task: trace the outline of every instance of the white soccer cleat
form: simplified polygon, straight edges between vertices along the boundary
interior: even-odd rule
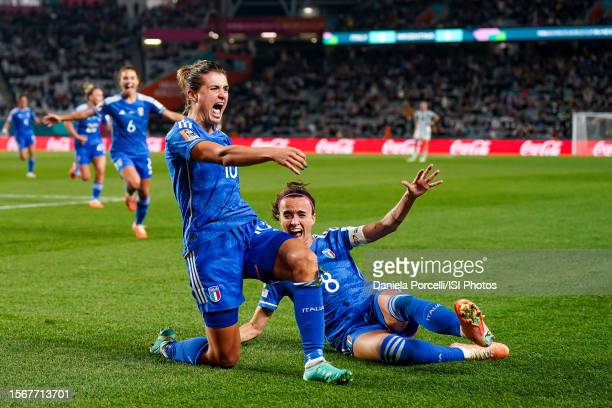
[[[26,175],[27,178],[36,178],[36,177],[35,173],[31,172],[27,172]]]
[[[510,352],[508,346],[502,343],[494,342],[488,347],[483,347],[473,344],[454,343],[449,346],[455,348],[460,348],[462,351],[466,360],[499,360],[507,358]]]

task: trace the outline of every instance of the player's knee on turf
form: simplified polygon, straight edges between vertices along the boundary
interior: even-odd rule
[[[223,368],[231,368],[235,366],[238,362],[240,357],[240,350],[239,347],[237,351],[227,352],[223,353],[218,356],[218,365]]]
[[[318,265],[316,255],[310,250],[305,248],[305,249],[298,251],[293,251],[287,255],[287,262],[291,268],[293,281],[298,282],[309,282],[316,279]]]

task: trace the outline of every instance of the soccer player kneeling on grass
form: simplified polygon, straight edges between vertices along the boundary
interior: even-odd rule
[[[312,235],[312,228],[315,223],[315,200],[302,183],[291,183],[279,194],[273,204],[273,215],[280,223],[282,229],[305,243],[317,256],[323,284],[323,296],[327,340],[337,350],[365,360],[379,361],[391,364],[420,364],[469,359],[502,359],[508,356],[509,350],[506,345],[493,342],[493,336],[484,321],[484,316],[473,302],[465,299],[457,300],[452,311],[442,305],[393,290],[374,291],[372,282],[365,280],[349,252],[354,247],[375,241],[393,232],[403,221],[416,199],[431,188],[441,184],[443,180],[433,181],[439,171],[431,173],[432,165],[418,172],[413,182],[403,181],[406,190],[399,202],[381,220],[358,227],[332,228],[320,235]],[[293,288],[284,282],[272,282],[265,285],[257,308],[250,322],[241,327],[241,341],[246,342],[260,335],[284,295],[294,299]],[[412,338],[420,326],[432,332],[470,339],[474,344],[454,343],[447,347]]]
[[[205,322],[207,336],[177,341],[172,328],[162,330],[149,351],[175,361],[191,364],[202,364],[229,368],[236,364],[240,355],[240,334],[238,320],[238,308],[244,301],[242,290],[243,278],[255,278],[263,281],[288,280],[294,291],[295,316],[302,340],[305,365],[304,380],[340,384],[348,382],[352,377],[351,371],[336,368],[323,358],[324,324],[322,292],[318,278],[316,256],[298,239],[289,234],[272,228],[262,221],[240,195],[238,167],[274,161],[297,174],[306,167],[306,156],[295,148],[255,148],[233,145],[229,137],[219,129],[223,113],[227,105],[229,88],[225,71],[215,62],[202,60],[181,68],[177,74],[179,85],[186,97],[185,119],[176,123],[166,137],[166,161],[183,220],[184,251],[192,292]]]

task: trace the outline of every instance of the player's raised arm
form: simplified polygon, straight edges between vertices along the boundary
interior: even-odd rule
[[[184,119],[184,115],[181,114],[167,109],[161,113],[161,115],[170,120],[174,122],[180,121],[180,120]]]
[[[269,320],[273,314],[273,310],[263,308],[258,305],[252,317],[249,322],[241,326],[240,327],[240,335],[241,343],[245,343],[258,337],[263,331],[267,325]]]
[[[299,175],[301,171],[307,167],[306,156],[301,150],[294,148],[256,148],[238,145],[223,146],[214,142],[202,141],[195,146],[191,151],[190,158],[194,160],[217,163],[226,166],[245,166],[263,163],[269,161],[273,161]]]
[[[82,120],[87,118],[95,114],[94,108],[89,108],[84,110],[80,111],[73,112],[65,115],[59,115],[50,113],[46,115],[43,119],[43,123],[49,126],[65,121],[69,121]]]
[[[4,135],[8,135],[8,130],[11,124],[11,116],[9,116],[5,122],[0,133],[0,134]]]
[[[406,187],[406,191],[398,202],[381,220],[368,224],[363,227],[363,232],[365,239],[369,242],[373,242],[395,231],[403,221],[417,198],[424,194],[430,189],[442,183],[443,180],[432,181],[439,173],[438,169],[431,174],[432,167],[431,163],[426,169],[419,170],[412,182],[405,180],[402,181],[402,185]]]

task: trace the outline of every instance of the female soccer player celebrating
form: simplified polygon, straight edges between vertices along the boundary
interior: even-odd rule
[[[95,170],[95,177],[92,192],[92,198],[88,204],[94,208],[102,208],[104,207],[99,198],[103,188],[104,174],[106,162],[104,144],[101,136],[100,127],[103,117],[102,115],[98,113],[80,121],[76,121],[74,125],[69,121],[65,122],[66,128],[75,139],[74,145],[75,151],[75,161],[71,170],[71,179],[77,168],[82,180],[86,181],[90,179],[90,170],[89,165],[93,162]],[[76,112],[93,109],[103,101],[103,91],[92,84],[88,83],[84,85],[84,90],[86,98],[86,103],[80,105],[76,108]]]
[[[243,303],[242,282],[244,278],[255,278],[263,281],[280,280],[291,280],[295,290],[295,315],[302,340],[305,364],[304,380],[332,383],[345,383],[353,377],[350,371],[335,368],[323,358],[324,323],[321,288],[318,281],[316,257],[301,241],[284,232],[276,230],[259,220],[256,214],[240,195],[238,167],[273,161],[298,174],[306,167],[306,158],[302,152],[293,148],[255,148],[233,145],[229,137],[219,129],[224,111],[227,105],[229,88],[225,71],[215,62],[202,60],[181,68],[177,74],[179,85],[186,97],[185,119],[176,123],[166,138],[166,161],[183,220],[184,251],[193,295],[205,321],[207,337],[197,337],[177,342],[172,328],[162,330],[150,351],[175,361],[191,364],[202,364],[229,368],[237,363],[240,353],[240,335],[238,321],[238,308]]]
[[[32,109],[28,107],[28,97],[22,94],[18,99],[18,106],[10,111],[9,115],[2,129],[2,134],[7,135],[9,127],[12,123],[15,138],[19,149],[19,158],[24,161],[27,155],[27,171],[26,176],[29,178],[35,178],[34,168],[35,162],[34,153],[35,135],[34,137],[33,123],[40,123]]]
[[[183,115],[168,110],[154,98],[138,93],[137,90],[140,83],[136,68],[130,65],[125,65],[119,71],[118,79],[122,93],[106,98],[100,107],[92,107],[65,115],[48,114],[44,119],[45,124],[54,124],[62,121],[75,120],[82,120],[97,114],[108,115],[112,118],[112,143],[110,151],[111,161],[126,183],[125,201],[130,211],[136,211],[135,221],[132,226],[137,238],[146,239],[147,233],[143,223],[149,207],[150,199],[150,179],[152,175],[152,169],[150,156],[146,141],[149,116],[151,112],[161,115],[173,121],[183,120]],[[139,195],[136,203],[135,193]]]
[[[358,227],[333,228],[320,235],[312,235],[312,228],[315,223],[315,200],[302,183],[291,183],[278,195],[273,205],[273,215],[280,223],[283,230],[300,239],[316,253],[322,273],[323,295],[325,314],[326,336],[330,344],[338,350],[365,360],[381,361],[390,364],[418,364],[470,359],[501,359],[508,356],[509,348],[503,344],[493,342],[493,336],[484,322],[484,317],[477,306],[469,300],[461,299],[455,303],[454,312],[437,303],[422,299],[393,290],[374,291],[372,282],[366,281],[349,253],[354,247],[375,241],[395,231],[403,221],[416,199],[443,181],[433,181],[438,172],[430,174],[431,165],[418,172],[412,183],[403,180],[406,190],[398,203],[381,220]],[[283,296],[293,297],[293,288],[284,282],[271,282],[265,286],[258,306],[250,322],[241,327],[241,338],[244,343],[256,337],[263,331]],[[447,347],[412,338],[419,326],[436,333],[468,338],[477,344],[455,343]]]

